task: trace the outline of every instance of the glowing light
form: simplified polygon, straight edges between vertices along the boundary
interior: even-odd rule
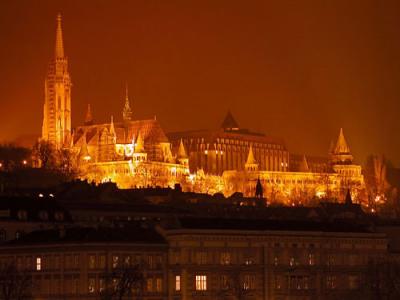
[[[220,154],[221,155],[225,154],[224,153],[221,149]]]
[[[0,168],[4,167],[3,166],[2,162],[1,164],[0,162]]]
[[[86,155],[86,157],[85,155],[83,159],[87,162],[91,160],[91,156],[90,155]]]
[[[45,197],[44,196],[41,192],[38,196],[41,198]]]
[[[322,198],[327,195],[326,194],[324,191],[317,191],[315,195],[317,196],[315,197]]]
[[[205,150],[204,154],[205,152],[205,155],[208,155],[208,150]]]
[[[54,198],[54,194],[50,193],[49,196],[52,198]]]
[[[27,165],[27,160],[23,160],[22,163],[23,165]]]

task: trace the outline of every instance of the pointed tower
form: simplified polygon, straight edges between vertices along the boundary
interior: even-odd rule
[[[47,74],[45,81],[45,98],[42,131],[42,139],[46,140],[53,144],[58,149],[62,148],[71,133],[71,82],[68,70],[68,61],[64,54],[63,36],[62,34],[61,15],[58,15],[57,20],[55,51],[53,59],[50,61]]]
[[[238,124],[234,118],[230,111],[229,110],[224,120],[221,125],[221,128],[225,130],[226,131],[235,131],[239,130],[239,126]]]
[[[114,144],[116,143],[116,133],[113,120],[113,116],[111,116],[110,128],[109,129],[109,134]]]
[[[93,125],[93,118],[90,104],[88,104],[87,109],[86,115],[85,118],[84,125]]]
[[[187,167],[188,167],[189,163],[189,161],[183,142],[182,138],[180,141],[179,149],[178,147],[177,159],[178,163],[183,165]]]
[[[86,133],[84,131],[82,138],[83,139],[82,142],[79,153],[79,159],[85,162],[89,162],[91,159],[91,157],[88,150],[86,137]]]
[[[348,145],[344,136],[343,130],[341,127],[337,141],[335,145],[332,150],[331,159],[333,164],[351,164],[353,160],[353,157],[350,151],[350,149]]]
[[[249,151],[246,163],[245,164],[245,170],[249,172],[252,171],[258,171],[258,164],[255,159],[254,156],[252,148],[252,145],[250,145]]]
[[[128,87],[126,84],[126,89],[125,102],[123,110],[123,119],[126,123],[127,122],[131,121],[132,117],[132,111],[130,105],[128,93]]]
[[[263,188],[259,177],[256,184],[255,195],[255,197],[260,199],[263,198]]]
[[[309,168],[307,159],[305,155],[303,155],[303,158],[299,166],[299,172],[310,172],[310,169]]]

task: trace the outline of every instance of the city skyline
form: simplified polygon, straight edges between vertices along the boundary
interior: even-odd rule
[[[22,55],[21,63],[11,66],[12,58],[5,64],[1,89],[5,92],[2,119],[4,124],[0,139],[9,140],[26,133],[39,133],[42,116],[40,109],[43,99],[42,83],[54,43],[54,19],[58,12],[62,13],[65,26],[64,37],[73,81],[72,104],[72,123],[74,128],[84,120],[87,103],[91,104],[95,121],[108,122],[110,114],[119,119],[124,102],[125,85],[128,81],[132,101],[133,119],[151,118],[156,114],[165,131],[177,131],[185,129],[216,128],[229,108],[243,126],[284,138],[291,152],[326,155],[331,140],[335,138],[340,127],[344,128],[352,149],[359,162],[364,163],[366,155],[385,153],[395,164],[399,164],[398,143],[394,137],[398,126],[394,120],[397,92],[382,100],[379,94],[363,98],[363,94],[371,91],[371,84],[362,84],[360,73],[365,66],[367,78],[375,67],[381,68],[386,79],[385,66],[395,73],[396,60],[390,65],[359,66],[372,53],[362,53],[365,57],[355,57],[349,73],[329,73],[344,67],[340,62],[335,67],[326,61],[326,70],[298,76],[301,72],[308,73],[314,67],[323,67],[323,60],[330,50],[333,58],[339,59],[340,46],[322,51],[322,36],[316,42],[321,61],[312,60],[309,68],[305,62],[309,58],[304,52],[308,43],[299,46],[299,51],[286,48],[285,58],[291,62],[284,63],[278,52],[284,45],[284,38],[280,37],[281,43],[268,48],[268,43],[276,39],[268,28],[254,26],[260,21],[258,13],[253,24],[243,23],[248,30],[248,45],[242,46],[237,42],[245,38],[245,33],[237,28],[224,40],[222,35],[233,22],[220,24],[224,21],[234,21],[240,6],[221,7],[215,4],[205,4],[201,7],[183,7],[168,16],[177,18],[176,24],[163,12],[170,12],[172,7],[131,4],[122,1],[116,5],[105,20],[99,19],[112,4],[98,1],[99,10],[90,14],[87,5],[61,3],[60,7],[46,3],[40,15],[35,15],[29,9],[30,2],[22,2],[26,5],[5,3],[1,19],[7,24],[12,21],[6,14],[23,17],[26,22],[21,25],[12,24],[13,30],[4,35],[8,46],[3,48],[3,55]],[[310,5],[296,14],[297,6],[287,10],[300,20],[309,13]],[[308,25],[303,29],[304,38],[309,38],[317,32]],[[364,35],[359,38],[372,45],[380,39]],[[241,17],[248,21],[255,6],[244,11]],[[360,28],[370,23],[357,14]],[[283,30],[293,29],[293,37],[299,38],[293,25],[279,28]],[[386,31],[385,42],[393,42],[391,33]],[[194,51],[201,41],[208,41],[201,50]],[[386,84],[396,92],[394,78]],[[190,21],[190,29],[182,28],[183,20]],[[395,58],[394,48],[386,48],[391,58]],[[188,10],[198,17],[192,20],[185,14]],[[349,36],[355,33],[357,25],[348,28]],[[332,83],[327,84],[325,75],[334,76]],[[267,13],[266,7],[261,7],[260,16]],[[205,29],[202,25],[205,19],[211,22]],[[339,27],[331,30],[337,34],[344,29]],[[270,5],[282,14],[282,7]],[[313,8],[327,12],[325,8],[317,5]],[[337,96],[330,93],[336,84]],[[212,12],[205,11],[207,7],[217,8]],[[384,30],[393,28],[388,21]],[[297,54],[298,64],[291,64]],[[265,33],[269,38],[260,44]],[[368,2],[364,7],[366,13],[370,7]],[[23,71],[23,82],[18,71]],[[234,45],[228,53],[225,48]],[[272,11],[267,12],[277,18],[279,14],[274,15]],[[126,18],[129,12],[133,14],[131,18]],[[386,49],[377,48],[378,53]],[[391,16],[399,11],[394,9]],[[318,74],[325,78],[317,79]],[[226,13],[218,15],[223,9]],[[382,89],[384,97],[387,90]]]

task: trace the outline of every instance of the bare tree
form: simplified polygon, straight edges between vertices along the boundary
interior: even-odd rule
[[[33,149],[33,153],[35,157],[39,162],[41,167],[44,168],[50,168],[54,166],[55,158],[55,151],[53,146],[50,142],[42,140],[40,140],[34,145]]]
[[[125,297],[129,297],[131,299],[140,299],[143,292],[144,286],[144,275],[142,269],[139,265],[131,266],[127,265],[123,265],[113,269],[111,272],[107,272],[102,276],[105,283],[104,291],[101,291],[101,299],[106,300],[121,300]]]
[[[22,300],[31,299],[32,278],[26,271],[22,271],[18,270],[14,262],[0,267],[0,299],[5,300]]]

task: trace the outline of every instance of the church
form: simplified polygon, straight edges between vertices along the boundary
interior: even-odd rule
[[[95,124],[89,104],[84,123],[71,129],[71,79],[68,69],[68,61],[64,53],[61,18],[59,14],[57,21],[55,51],[54,56],[50,62],[45,82],[45,99],[42,132],[42,139],[51,143],[57,150],[66,149],[77,159],[80,170],[80,177],[95,183],[114,181],[120,188],[171,187],[179,183],[184,191],[214,194],[221,193],[228,197],[238,191],[248,197],[258,196],[266,199],[271,203],[294,205],[306,205],[305,200],[326,198],[342,200],[349,190],[355,200],[361,202],[365,185],[360,165],[355,164],[342,129],[327,158],[315,158],[291,154],[282,138],[274,137],[242,128],[229,111],[220,128],[213,130],[185,131],[166,134],[157,119],[135,120],[132,111],[127,87],[120,122],[110,116],[109,122]]]

